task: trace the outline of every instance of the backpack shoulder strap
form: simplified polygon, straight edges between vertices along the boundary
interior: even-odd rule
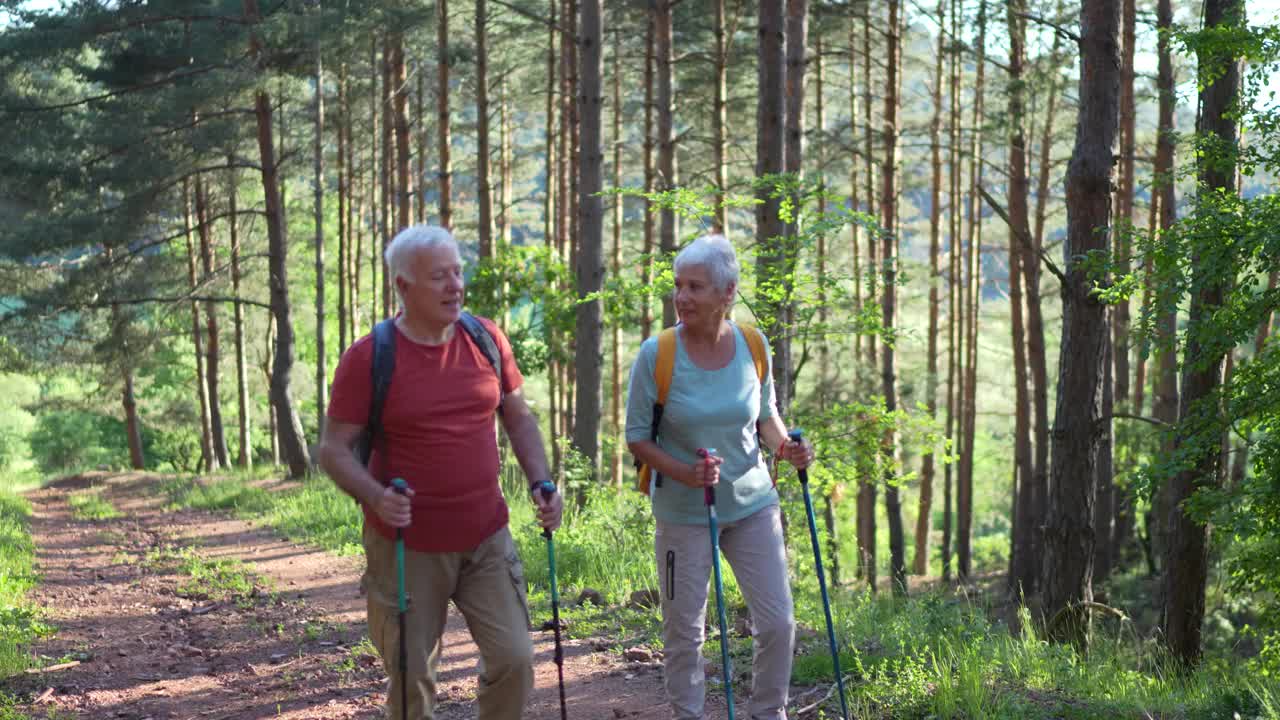
[[[499,350],[497,344],[492,335],[480,320],[468,312],[464,311],[460,313],[459,322],[466,334],[486,358],[493,368],[498,380],[499,388],[499,399],[498,412],[501,413],[505,396],[505,392],[502,385],[502,364]]]
[[[657,404],[665,406],[666,401],[669,393],[673,375],[676,350],[676,330],[674,326],[663,330],[658,337],[658,348],[654,374],[657,388]]]
[[[381,417],[395,368],[395,340],[396,332],[393,319],[384,319],[376,324],[373,330],[373,353],[371,365],[371,397],[369,415],[365,430],[367,438],[361,446],[360,459],[364,465],[368,465],[374,442],[382,433]]]
[[[769,360],[763,335],[756,326],[746,323],[739,323],[738,327],[749,347],[758,377],[762,384],[767,373]]]

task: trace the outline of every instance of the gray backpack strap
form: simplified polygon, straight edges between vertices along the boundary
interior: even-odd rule
[[[467,335],[486,358],[493,368],[498,380],[500,397],[498,408],[498,414],[502,413],[505,396],[502,381],[502,363],[499,349],[493,337],[481,322],[470,313],[463,311],[460,315],[459,322]]]

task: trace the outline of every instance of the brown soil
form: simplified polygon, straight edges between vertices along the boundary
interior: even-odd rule
[[[156,475],[93,473],[64,479],[29,494],[34,510],[31,525],[42,583],[32,594],[58,632],[35,646],[44,670],[6,682],[6,689],[28,699],[19,709],[37,718],[219,719],[290,718],[294,719],[381,718],[386,679],[379,659],[365,651],[364,600],[357,589],[362,562],[286,541],[251,523],[201,512],[165,510]],[[570,720],[656,719],[669,717],[657,663],[630,663],[595,640],[565,641],[565,676]],[[476,649],[459,616],[450,617],[439,674],[440,692],[437,718],[475,718]],[[207,597],[170,563],[147,561],[148,554],[166,547],[191,548],[204,559],[238,559],[263,580],[253,591],[231,598]],[[557,719],[559,707],[551,632],[535,633],[536,686],[524,717]],[[124,515],[115,520],[89,521],[75,519],[65,499],[73,490],[95,487]],[[709,698],[709,715],[724,715],[722,698]],[[535,622],[550,610],[533,608]]]

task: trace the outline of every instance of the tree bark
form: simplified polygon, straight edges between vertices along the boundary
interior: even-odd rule
[[[381,150],[379,182],[375,187],[380,188],[380,201],[378,205],[377,225],[380,242],[379,260],[374,264],[382,266],[381,260],[394,234],[393,219],[395,213],[394,168],[395,147],[394,142],[394,106],[393,43],[389,33],[385,31],[382,36],[381,82],[379,102],[381,106],[381,139],[378,146]],[[385,271],[382,275],[382,317],[389,317],[394,313],[397,305],[393,287],[394,279]]]
[[[1174,169],[1175,138],[1174,133],[1176,91],[1169,34],[1173,31],[1172,0],[1159,0],[1157,5],[1158,63],[1157,84],[1159,99],[1157,145],[1154,171],[1160,233],[1168,233],[1177,221]],[[1171,425],[1178,420],[1179,397],[1177,371],[1177,297],[1171,297],[1168,283],[1160,283],[1155,289],[1157,307],[1154,364],[1156,377],[1152,408],[1153,417]],[[1170,495],[1167,487],[1156,487],[1152,499],[1148,534],[1151,547],[1151,561],[1156,570],[1162,570],[1168,544],[1168,521],[1171,515]],[[1162,442],[1162,452],[1167,455],[1173,451],[1172,437],[1167,435]]]
[[[865,579],[870,589],[874,592],[877,584],[876,505],[878,482],[873,469],[868,474],[859,474],[860,479],[857,500],[858,575]],[[873,3],[865,3],[863,9],[862,47],[863,111],[863,158],[865,163],[864,190],[868,214],[871,214],[875,197],[874,134],[872,123],[872,107],[871,74],[872,56],[871,29]],[[874,236],[869,236],[867,244],[868,253],[867,274],[867,302],[875,304],[877,289],[876,244]],[[868,373],[873,372],[878,356],[876,334],[867,337],[865,366]]]
[[[477,187],[479,256],[483,260],[493,257],[493,205],[491,196],[489,98],[488,92],[487,21],[487,0],[476,0],[475,11],[475,39],[476,47],[475,66],[477,130]]]
[[[656,190],[655,141],[656,40],[656,11],[652,2],[646,17],[645,56],[644,73],[644,135],[643,144],[644,188],[646,195]],[[653,204],[647,197],[644,201],[642,271],[642,281],[645,287],[652,287],[656,233]],[[642,341],[651,336],[654,319],[653,306],[650,294],[645,294],[641,302],[641,331]]]
[[[897,193],[898,155],[898,115],[901,86],[900,69],[902,29],[899,16],[900,0],[888,0],[888,33],[886,93],[883,123],[884,161],[882,169],[881,224],[885,231],[881,239],[884,280],[882,303],[882,324],[891,333],[896,326],[896,295],[898,251]],[[887,459],[885,477],[885,502],[888,522],[893,590],[896,596],[905,596],[907,592],[904,532],[896,471],[901,457],[892,420],[887,426],[882,441],[882,452]],[[895,344],[882,342],[881,382],[887,413],[891,416],[897,412],[896,357]]]
[[[209,300],[205,304],[205,320],[207,332],[205,338],[205,379],[208,385],[208,397],[211,446],[218,467],[230,466],[220,407],[220,349],[218,328],[217,303]],[[203,283],[211,282],[214,270],[213,245],[207,188],[201,176],[197,175],[195,179],[195,200]]]
[[[654,15],[657,122],[657,167],[659,190],[668,191],[677,187],[674,124],[675,101],[673,88],[675,63],[673,52],[673,6],[671,0],[657,0],[652,4]],[[669,262],[670,255],[676,250],[677,220],[673,209],[666,207],[659,210],[659,244],[665,262]],[[677,321],[672,295],[666,295],[663,299],[663,327],[672,327]]]
[[[961,581],[968,580],[972,573],[971,532],[973,516],[973,475],[976,432],[976,397],[978,322],[982,283],[981,247],[982,231],[978,189],[982,181],[983,136],[980,130],[984,111],[987,5],[986,0],[980,0],[976,44],[977,51],[972,124],[974,129],[971,141],[970,185],[968,199],[968,236],[966,300],[962,316],[966,325],[961,407],[961,447],[957,481],[957,569]]]
[[[931,93],[933,112],[930,123],[930,155],[931,169],[930,192],[929,307],[929,327],[927,341],[927,363],[925,389],[925,403],[930,421],[936,421],[938,382],[938,346],[941,274],[940,269],[941,237],[941,188],[942,176],[941,143],[943,67],[943,55],[945,51],[946,33],[939,31],[936,50],[933,87]],[[917,575],[927,575],[929,561],[929,537],[931,522],[935,458],[933,452],[926,452],[922,459],[912,572]],[[945,0],[940,0],[937,9],[938,26],[945,29],[946,7]]]
[[[1093,549],[1095,541],[1093,513],[1096,490],[1095,459],[1101,432],[1101,411],[1107,338],[1106,309],[1092,293],[1096,278],[1090,277],[1084,258],[1093,251],[1108,252],[1110,239],[1111,189],[1115,170],[1120,74],[1119,41],[1119,6],[1106,0],[1084,0],[1081,11],[1081,65],[1076,142],[1066,179],[1068,231],[1064,249],[1066,280],[1063,290],[1063,327],[1059,366],[1058,401],[1053,433],[1052,470],[1041,582],[1044,617],[1049,620],[1049,637],[1083,646],[1087,643],[1089,614],[1079,604],[1092,601]]]
[[[948,362],[947,407],[945,430],[947,440],[954,446],[959,394],[959,344],[962,336],[959,325],[962,305],[960,301],[960,241],[960,178],[961,172],[959,123],[961,115],[959,100],[961,85],[959,53],[952,49],[949,60],[949,98],[950,110],[948,123],[949,145],[948,183],[950,208],[949,217],[948,269],[949,273],[948,298]],[[947,463],[944,469],[942,563],[942,577],[945,582],[951,581],[951,567],[953,528],[952,498],[954,463]],[[960,19],[958,0],[950,0],[951,34],[953,40],[960,37]]]
[[[192,326],[192,339],[196,360],[196,381],[200,408],[202,468],[207,473],[219,468],[213,446],[208,389],[205,373],[205,360],[200,319],[199,302],[193,300],[191,304]],[[182,192],[184,232],[186,238],[188,261],[188,282],[193,294],[197,291],[198,284],[196,267],[196,249],[191,226],[191,194],[189,182],[184,179]]]
[[[714,106],[712,115],[713,125],[713,159],[716,193],[714,216],[715,225],[722,233],[726,231],[727,225],[725,202],[727,187],[727,160],[728,136],[727,113],[727,59],[728,45],[725,0],[714,0],[715,6],[714,32],[716,39],[716,52],[714,60],[715,83]]]
[[[337,322],[339,334],[338,350],[340,355],[348,346],[349,313],[348,292],[350,285],[350,225],[348,221],[350,186],[347,175],[346,142],[346,124],[348,119],[347,92],[347,71],[345,63],[340,66],[337,85],[338,99],[336,136],[337,142],[336,167],[338,203],[338,275]]]
[[[780,174],[786,169],[785,158],[787,63],[786,49],[788,24],[783,0],[763,0],[758,8],[758,83],[756,157],[756,179]],[[772,189],[761,182],[756,189],[756,198],[757,286],[773,287],[780,281],[785,261],[782,245],[786,230],[780,215],[781,200]],[[781,304],[776,302],[764,302],[763,306],[762,328],[769,337],[773,350],[773,380],[778,391],[779,409],[782,413],[789,370]]]
[[[441,226],[452,229],[451,187],[452,189],[449,90],[450,61],[448,39],[448,0],[436,0],[437,28],[437,110],[439,221]]]
[[[1009,0],[1006,14],[1010,43],[1008,100],[1009,154],[1008,212],[1010,221],[1009,244],[1009,291],[1015,384],[1015,469],[1012,547],[1010,557],[1010,590],[1016,596],[1034,593],[1037,568],[1033,537],[1041,521],[1035,512],[1035,505],[1026,340],[1023,319],[1023,279],[1021,269],[1024,244],[1031,242],[1028,207],[1029,188],[1025,131],[1024,79],[1026,15],[1026,0]]]
[[[391,67],[393,86],[393,124],[395,139],[396,163],[396,222],[394,234],[411,225],[413,192],[410,177],[410,160],[411,152],[409,132],[407,71],[404,49],[404,37],[402,33],[396,32],[391,35],[392,62]]]
[[[233,319],[237,382],[238,428],[238,466],[251,469],[253,461],[251,438],[250,400],[248,384],[248,367],[246,355],[244,306],[238,301],[241,297],[242,271],[240,263],[241,252],[237,210],[238,180],[236,171],[232,170],[229,175],[228,190],[231,265],[232,293],[237,300],[233,308]]]
[[[313,146],[314,238],[315,304],[315,324],[316,358],[315,377],[317,438],[323,434],[327,401],[327,368],[325,288],[326,284],[325,269],[324,206],[325,185],[323,155],[324,107],[324,78],[321,45],[317,40],[315,51],[315,81]]]
[[[611,355],[610,430],[614,439],[612,456],[608,460],[610,468],[610,483],[617,488],[622,487],[622,451],[625,430],[622,423],[622,406],[621,323],[613,321],[610,333]],[[622,160],[621,149],[623,144],[622,103],[621,81],[622,73],[622,57],[621,32],[614,32],[612,60],[612,181],[614,188],[622,187]],[[611,265],[612,277],[618,280],[622,279],[621,254],[623,211],[623,198],[615,195],[611,209],[612,226]]]
[[[1131,244],[1130,237],[1133,227],[1136,153],[1135,106],[1135,74],[1134,67],[1136,24],[1136,0],[1122,0],[1122,52],[1121,65],[1119,186],[1116,195],[1117,230],[1115,258],[1122,272],[1127,272],[1131,261]],[[1113,310],[1114,402],[1123,408],[1128,408],[1130,399],[1129,360],[1130,309],[1127,301],[1116,305]]]
[[[1231,347],[1212,336],[1211,324],[1235,278],[1234,259],[1229,241],[1191,236],[1192,292],[1188,315],[1175,452],[1187,462],[1170,482],[1170,531],[1165,588],[1166,606],[1163,628],[1168,650],[1186,668],[1198,663],[1202,649],[1201,637],[1209,559],[1208,526],[1201,520],[1192,516],[1185,503],[1199,492],[1221,486],[1222,460],[1217,439],[1222,431],[1221,407],[1216,395],[1222,380],[1222,364]],[[1198,158],[1198,212],[1207,216],[1221,212],[1216,197],[1237,194],[1235,151],[1239,134],[1235,113],[1241,79],[1240,62],[1230,46],[1203,46],[1198,53],[1200,68],[1219,68],[1220,75],[1210,79],[1201,74],[1200,105],[1197,133],[1216,142],[1216,149]],[[1244,0],[1206,0],[1204,7],[1204,28],[1242,28],[1245,22]]]
[[[574,445],[590,464],[596,479],[600,477],[600,454],[599,443],[601,415],[603,304],[597,295],[603,284],[603,202],[599,194],[603,188],[602,116],[603,96],[603,0],[580,0],[580,94],[578,101],[580,109],[581,131],[579,199],[581,238],[576,271],[579,302],[576,312],[575,357],[577,383],[574,431]],[[583,300],[590,294],[597,294],[594,300]]]

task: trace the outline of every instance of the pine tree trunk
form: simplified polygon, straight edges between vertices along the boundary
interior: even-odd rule
[[[1028,214],[1028,185],[1025,129],[1024,80],[1026,13],[1025,0],[1009,0],[1006,17],[1010,40],[1008,105],[1009,129],[1009,167],[1008,212],[1010,221],[1009,244],[1009,291],[1015,384],[1015,470],[1012,544],[1010,558],[1010,589],[1016,596],[1034,593],[1037,568],[1033,537],[1040,521],[1034,511],[1033,467],[1026,338],[1023,317],[1023,280],[1021,266],[1025,244],[1032,242]]]
[[[1042,251],[1047,202],[1049,195],[1052,144],[1057,104],[1061,90],[1055,70],[1050,74],[1045,122],[1041,137],[1036,196],[1034,238],[1032,246],[1022,246],[1021,268],[1026,296],[1027,322],[1027,354],[1030,377],[1034,456],[1031,481],[1031,515],[1034,524],[1030,529],[1031,555],[1038,558],[1042,556],[1042,527],[1047,510],[1049,481],[1049,443],[1047,359],[1040,287]],[[1060,36],[1055,32],[1050,58],[1055,67],[1059,61]],[[1059,0],[1057,14],[1060,19],[1063,15],[1063,2]],[[1038,572],[1032,587],[1038,583]]]
[[[882,238],[882,256],[884,279],[882,305],[882,321],[885,329],[891,333],[896,326],[896,295],[898,252],[897,194],[898,152],[898,116],[901,85],[900,73],[902,28],[899,16],[900,0],[888,0],[888,60],[884,119],[884,161],[882,169],[881,224],[886,230]],[[881,449],[886,458],[892,458],[885,471],[885,500],[888,523],[894,595],[905,596],[907,591],[904,531],[896,472],[900,454],[893,423],[884,432]],[[886,410],[890,416],[897,412],[896,357],[895,345],[883,342],[881,378]]]
[[[381,260],[394,234],[393,219],[395,213],[394,166],[394,104],[393,52],[391,36],[385,30],[382,36],[381,79],[379,102],[381,108],[380,139],[380,168],[378,177],[379,199],[377,218],[380,251],[378,265],[383,265]],[[394,278],[384,271],[382,275],[381,296],[383,317],[390,317],[397,306],[393,288]],[[439,0],[442,6],[445,0]]]
[[[851,133],[856,133],[857,127],[855,118],[859,117],[857,77],[858,58],[855,16],[850,14],[848,26],[849,108]],[[851,258],[854,292],[852,300],[855,316],[861,316],[863,299],[862,287],[861,244],[861,224],[853,221],[850,225],[851,237]],[[859,169],[862,165],[855,153],[851,153],[849,164],[851,209],[856,212],[862,212],[862,207],[860,195],[861,185]],[[857,362],[862,356],[862,333],[856,332],[853,335],[853,362],[849,364],[854,374],[855,387],[857,380]]]
[[[952,48],[949,60],[949,80],[950,112],[948,116],[949,156],[948,168],[949,220],[948,267],[949,272],[948,299],[948,362],[947,407],[945,433],[947,440],[955,446],[959,388],[959,344],[962,336],[958,325],[962,307],[959,291],[961,284],[959,256],[960,198],[960,134],[959,125],[961,114],[959,99],[961,80],[958,52]],[[944,469],[944,498],[942,554],[942,577],[945,582],[950,582],[953,532],[953,463],[947,463]],[[958,0],[950,0],[951,38],[960,37],[960,18]]]
[[[412,202],[414,195],[410,178],[410,161],[411,153],[409,128],[407,71],[404,49],[404,38],[402,33],[396,32],[391,35],[391,47],[392,51],[391,66],[393,85],[393,126],[395,138],[396,194],[396,214],[395,233],[410,226],[412,219]]]
[[[339,335],[338,356],[348,347],[349,312],[348,300],[350,251],[348,213],[350,188],[347,175],[346,146],[345,126],[347,121],[347,78],[346,65],[342,64],[339,69],[337,123],[336,133],[337,139],[336,169],[338,198],[338,281],[337,320]]]
[[[611,330],[611,355],[610,430],[615,441],[612,456],[608,461],[610,468],[610,481],[613,486],[620,488],[622,484],[622,449],[624,438],[621,409],[622,404],[621,323],[613,322]],[[612,64],[612,183],[615,188],[622,187],[622,95],[621,91],[622,59],[621,32],[614,32]],[[615,195],[612,205],[612,227],[611,270],[613,278],[621,280],[621,232],[623,220],[623,198]]]
[[[327,367],[325,287],[324,186],[323,142],[324,118],[324,79],[321,48],[317,41],[316,48],[313,155],[314,173],[314,217],[315,323],[316,360],[315,377],[317,438],[323,434],[327,401]]]
[[[1068,229],[1064,250],[1066,281],[1063,290],[1063,327],[1059,366],[1058,401],[1054,426],[1049,506],[1045,529],[1041,588],[1044,616],[1049,622],[1049,637],[1083,646],[1088,638],[1089,612],[1080,610],[1079,603],[1092,601],[1096,453],[1099,441],[1107,336],[1106,309],[1092,292],[1093,282],[1082,259],[1093,251],[1107,252],[1110,243],[1111,197],[1118,126],[1119,80],[1119,6],[1105,0],[1085,0],[1081,10],[1081,75],[1076,143],[1066,177]]]
[[[415,104],[415,125],[417,129],[416,170],[415,178],[417,185],[414,193],[416,214],[415,219],[416,224],[424,224],[427,220],[427,199],[428,185],[425,181],[427,170],[427,160],[429,141],[429,133],[427,125],[426,104],[426,61],[420,57],[417,62]]]
[[[477,184],[478,226],[477,231],[480,259],[485,260],[493,257],[493,206],[491,194],[489,101],[488,84],[487,29],[487,0],[475,0],[475,36],[476,48],[475,63],[477,142]]]
[[[756,154],[756,178],[782,173],[785,169],[785,150],[784,139],[786,116],[786,19],[783,0],[764,0],[759,4],[758,31],[758,88]],[[756,198],[757,286],[773,286],[783,272],[779,245],[786,231],[779,213],[781,203],[773,189],[762,185],[756,189]],[[761,323],[773,346],[773,377],[776,387],[785,384],[788,369],[779,366],[779,354],[783,348],[782,335],[786,329],[780,330],[777,324],[781,320],[779,304],[767,301]],[[780,401],[786,389],[780,389]]]
[[[1162,628],[1169,651],[1185,667],[1199,662],[1209,560],[1208,526],[1190,515],[1185,503],[1197,493],[1221,487],[1222,459],[1216,443],[1206,441],[1222,427],[1220,400],[1215,397],[1222,380],[1222,362],[1230,347],[1212,338],[1212,317],[1223,305],[1227,289],[1235,282],[1235,266],[1230,243],[1219,239],[1194,236],[1191,241],[1191,292],[1181,384],[1182,391],[1175,451],[1187,462],[1169,484],[1171,509],[1165,590],[1167,607]],[[1204,196],[1237,194],[1235,154],[1239,130],[1235,115],[1241,79],[1240,61],[1230,44],[1203,47],[1198,51],[1199,66],[1220,68],[1221,74],[1200,89],[1197,134],[1218,142],[1217,149],[1198,159],[1198,192]],[[1244,0],[1205,0],[1204,28],[1241,30],[1246,23]],[[1198,211],[1207,214],[1219,212],[1205,196]]]
[[[714,32],[716,39],[716,54],[714,60],[715,84],[714,106],[712,115],[713,125],[713,160],[716,190],[715,225],[721,232],[725,232],[727,227],[726,210],[724,206],[727,187],[727,158],[728,136],[727,113],[727,83],[728,45],[725,0],[714,0],[715,6]]]
[[[290,470],[290,477],[296,479],[304,478],[310,465],[308,449],[292,396],[291,375],[294,362],[294,337],[288,293],[287,252],[288,247],[278,188],[279,182],[272,138],[272,110],[269,97],[265,91],[258,91],[255,104],[269,246],[268,255],[270,282],[271,311],[276,323],[276,338],[270,392],[276,413],[281,450]],[[246,6],[256,5],[256,0],[244,0]]]
[[[674,123],[675,102],[674,91],[673,20],[672,15],[673,9],[671,0],[657,0],[653,3],[654,13],[655,63],[656,81],[657,167],[659,190],[672,190],[677,186]],[[675,240],[678,232],[675,211],[669,207],[659,210],[659,243],[664,263],[668,261],[675,249]],[[663,327],[672,327],[677,321],[672,295],[666,295],[663,299]]]
[[[205,320],[207,332],[205,339],[205,378],[208,385],[208,397],[211,446],[216,460],[216,467],[228,467],[229,462],[220,407],[220,361],[220,350],[216,301],[206,301],[205,306]],[[214,269],[214,261],[208,195],[206,186],[201,176],[197,175],[195,179],[195,201],[203,280],[202,285],[210,282]]]
[[[230,170],[228,190],[232,291],[235,300],[233,312],[234,337],[236,361],[238,418],[238,466],[245,468],[252,468],[253,458],[251,439],[250,401],[248,383],[248,366],[246,354],[244,306],[241,300],[242,272],[240,262],[241,249],[238,228],[238,179],[236,171]],[[228,158],[230,165],[233,158]]]
[[[576,271],[578,298],[575,338],[576,394],[574,445],[590,464],[595,480],[601,477],[599,444],[601,416],[603,305],[598,296],[592,301],[582,301],[588,295],[598,293],[603,284],[603,202],[599,194],[603,188],[602,112],[603,106],[603,0],[582,0],[580,6],[580,95],[578,99],[581,121],[581,131],[579,199],[581,238]]]
[[[839,532],[836,514],[836,499],[840,493],[840,483],[838,481],[822,493],[824,527],[827,539],[826,554],[830,563],[829,572],[833,586],[839,586],[840,571],[839,558]],[[825,131],[826,120],[825,109],[825,74],[823,33],[819,30],[815,35],[814,75],[815,85],[815,117],[814,128],[820,138]],[[826,234],[819,233],[817,241],[819,324],[825,330],[829,321],[828,294],[825,286],[828,281],[829,251]],[[827,411],[831,385],[834,379],[831,367],[830,345],[824,338],[819,347],[819,387],[817,393],[819,412]],[[826,163],[825,143],[819,142],[817,146],[817,171],[821,193],[818,197],[818,217],[825,217],[827,212],[826,195],[827,186],[825,177]]]
[[[644,173],[644,188],[646,195],[656,190],[655,146],[656,44],[656,3],[651,3],[646,18],[644,81],[645,86],[643,155]],[[644,203],[642,268],[642,281],[645,287],[652,287],[656,230],[652,202],[646,198]],[[646,340],[652,334],[654,318],[653,305],[651,295],[647,294],[642,298],[641,317],[641,340]]]
[[[192,326],[192,339],[196,360],[196,381],[200,408],[201,428],[201,466],[204,471],[210,472],[218,468],[217,459],[213,447],[208,389],[205,373],[205,359],[198,301],[192,300],[191,304]],[[184,179],[182,192],[184,233],[186,239],[188,260],[188,282],[192,295],[197,292],[198,285],[196,267],[196,249],[191,226],[191,194],[189,182]]]
[[[1157,145],[1154,171],[1161,232],[1168,232],[1176,222],[1176,199],[1173,173],[1175,144],[1174,129],[1176,92],[1169,35],[1173,30],[1172,0],[1159,0],[1157,7],[1158,59],[1157,85],[1159,98]],[[1179,403],[1176,348],[1178,298],[1169,296],[1169,285],[1162,283],[1155,288],[1158,308],[1156,320],[1154,366],[1156,377],[1152,409],[1153,418],[1172,425],[1177,422]],[[1168,522],[1171,515],[1170,495],[1166,487],[1156,487],[1154,493],[1149,518],[1150,563],[1155,571],[1162,570],[1168,544]],[[1162,452],[1167,455],[1174,449],[1170,438],[1162,442]]]
[[[1110,338],[1106,339],[1101,413],[1103,418],[1096,459],[1096,470],[1097,496],[1093,521],[1095,533],[1093,578],[1097,584],[1106,583],[1112,568],[1113,546],[1113,523],[1115,518],[1116,490],[1113,482],[1114,472],[1113,458],[1114,438],[1114,424],[1110,418],[1115,411],[1115,364],[1111,356],[1115,349]],[[1118,228],[1118,232],[1124,232],[1123,228]],[[1114,314],[1113,308],[1108,314]]]
[[[134,470],[141,470],[145,468],[145,461],[141,433],[141,424],[137,409],[136,399],[134,389],[134,378],[132,366],[126,365],[122,371],[123,378],[122,405],[124,411],[131,466]]]
[[[875,592],[877,579],[876,542],[876,505],[878,482],[873,463],[870,468],[861,468],[858,476],[860,480],[857,502],[858,575],[866,580],[869,588]],[[871,82],[872,46],[871,42],[872,2],[864,5],[862,46],[863,54],[863,118],[865,171],[863,176],[866,204],[870,215],[875,198],[874,141],[871,106],[872,101]],[[874,236],[869,236],[867,244],[869,261],[867,265],[867,302],[879,303],[876,293],[878,270],[875,263],[876,245]],[[878,353],[875,334],[867,338],[865,367],[869,373],[876,365]]]
[[[1127,272],[1131,261],[1130,236],[1133,226],[1136,154],[1135,113],[1135,73],[1134,69],[1136,18],[1135,0],[1122,0],[1122,51],[1120,113],[1120,155],[1119,184],[1116,194],[1117,229],[1115,258],[1121,272]],[[1119,407],[1126,408],[1129,404],[1129,342],[1130,310],[1128,302],[1115,305],[1113,311],[1114,401]]]
[[[450,62],[448,38],[448,0],[436,0],[437,38],[437,113],[439,201],[439,224],[446,228],[453,228],[452,217],[451,192],[452,188],[449,89]]]
[[[941,156],[942,89],[943,81],[943,57],[945,46],[945,33],[939,32],[935,59],[934,80],[931,96],[933,111],[930,123],[930,151],[931,169],[930,192],[929,317],[925,400],[929,419],[936,422],[938,382],[938,346],[941,274],[940,270],[941,200],[942,167]],[[935,460],[933,452],[926,452],[922,459],[912,572],[917,575],[927,575],[929,561],[929,538],[931,522]],[[937,9],[939,27],[945,27],[945,0],[940,0]]]
[[[499,230],[499,244],[504,249],[509,248],[512,242],[512,231],[511,210],[513,203],[513,170],[512,147],[507,75],[504,71],[500,84],[499,112],[500,116],[500,171],[500,195],[497,212],[497,222]]]
[[[789,416],[794,392],[795,369],[792,357],[792,337],[794,321],[794,272],[798,262],[798,221],[784,224],[785,237],[779,236],[772,240],[770,254],[775,256],[774,282],[781,286],[782,300],[778,303],[769,303],[766,310],[773,322],[771,336],[773,355],[773,373],[778,412],[784,417]],[[804,124],[806,47],[808,31],[808,0],[787,0],[785,32],[784,129],[783,168],[790,177],[800,179],[804,164]],[[790,201],[798,209],[800,200],[794,193]]]
[[[961,446],[957,482],[957,566],[959,578],[963,581],[969,580],[972,571],[971,534],[973,515],[973,474],[976,431],[976,384],[978,313],[981,295],[981,216],[978,201],[978,188],[982,181],[983,140],[981,130],[984,107],[986,22],[987,8],[986,0],[980,0],[979,7],[975,62],[976,71],[972,120],[971,155],[968,203],[968,249],[965,261],[967,265],[963,321],[966,325],[961,400]]]

